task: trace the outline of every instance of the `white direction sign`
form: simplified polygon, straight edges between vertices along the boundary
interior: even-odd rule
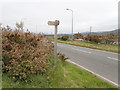
[[[48,25],[59,25],[59,21],[57,20],[55,21],[48,21]]]

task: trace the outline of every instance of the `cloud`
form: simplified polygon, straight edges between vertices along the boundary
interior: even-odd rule
[[[28,0],[1,0],[2,4],[2,6],[0,5],[2,20],[0,20],[5,25],[9,25],[13,27],[14,27],[16,22],[21,20],[25,22],[25,27],[30,29],[30,31],[35,32],[45,32],[50,33],[54,31],[54,28],[47,25],[47,21],[52,20],[52,21],[57,19],[61,21],[60,22],[59,29],[60,29],[59,33],[70,33],[71,31],[71,13],[70,11],[66,11],[66,8],[70,8],[74,10],[74,32],[79,32],[88,31],[90,26],[93,26],[94,30],[93,28],[94,31],[108,30],[112,30],[117,28],[118,13],[117,6],[118,0],[76,0]],[[37,30],[36,28],[37,25]],[[51,30],[52,28],[53,30]]]

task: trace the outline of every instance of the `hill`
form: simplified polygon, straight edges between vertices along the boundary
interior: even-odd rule
[[[98,34],[108,34],[112,33],[116,35],[118,35],[118,29],[110,31],[97,32],[92,32],[92,34],[95,34],[93,35]],[[86,35],[90,33],[88,32],[83,32],[82,34]],[[120,36],[120,33],[119,34]]]

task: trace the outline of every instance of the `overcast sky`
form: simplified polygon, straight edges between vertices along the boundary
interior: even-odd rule
[[[93,32],[100,31],[108,31],[113,30],[118,28],[118,1],[120,0],[0,0],[0,23],[2,23],[4,25],[10,25],[12,28],[15,27],[15,23],[20,21],[22,20],[25,24],[25,29],[28,28],[30,32],[35,32],[40,33],[38,32],[49,33],[53,33],[54,31],[54,26],[48,26],[47,23],[49,21],[59,20],[60,22],[59,29],[59,33],[71,33],[71,11],[66,10],[66,8],[69,8],[73,10],[74,12],[74,33],[79,32],[85,32],[89,31],[90,26],[92,26],[92,30]]]

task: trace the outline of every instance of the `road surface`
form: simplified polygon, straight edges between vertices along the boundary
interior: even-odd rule
[[[82,47],[70,45],[66,44],[58,43],[58,52],[63,53],[73,62],[78,64],[83,67],[84,67],[89,70],[107,79],[116,84],[118,84],[118,62],[119,62],[118,58],[118,54],[116,53],[109,52],[93,49]]]

